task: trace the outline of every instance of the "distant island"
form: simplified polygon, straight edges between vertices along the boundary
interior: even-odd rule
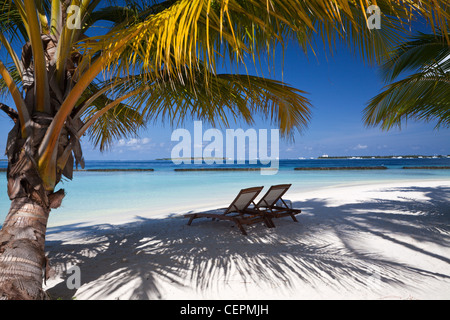
[[[116,168],[113,168],[109,169],[77,169],[73,171],[81,172],[79,171],[90,172],[150,172],[155,170],[151,168],[140,168],[126,169],[122,168],[114,169]]]
[[[158,160],[170,161],[174,160],[192,160],[190,161],[197,160],[228,160],[228,158],[224,157],[182,157],[178,158],[159,158],[154,160]]]
[[[304,171],[321,170],[384,170],[389,169],[385,166],[372,166],[370,167],[301,167],[295,168],[293,169],[298,171],[302,170]]]
[[[412,158],[418,158],[416,159],[425,158],[449,158],[450,156],[450,155],[432,155],[434,156],[426,155],[402,155],[380,156],[333,156],[323,155],[318,157],[318,159],[391,159]]]

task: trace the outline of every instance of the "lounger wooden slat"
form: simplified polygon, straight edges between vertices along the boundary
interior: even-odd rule
[[[278,185],[271,186],[264,196],[260,200],[255,206],[254,208],[247,209],[248,213],[252,213],[256,210],[260,212],[265,212],[268,217],[268,219],[274,226],[272,218],[279,218],[289,216],[294,220],[292,221],[298,222],[295,216],[296,215],[302,212],[300,209],[294,209],[289,207],[282,198],[291,186],[291,184],[282,184]],[[278,205],[281,201],[282,206]]]
[[[260,212],[256,210],[250,214],[247,210],[252,203],[254,206],[254,201],[264,187],[253,187],[251,188],[242,189],[230,205],[222,214],[214,213],[198,213],[186,214],[185,217],[189,218],[188,225],[191,225],[194,219],[201,218],[208,218],[220,220],[225,220],[234,222],[240,230],[242,234],[247,235],[244,225],[249,225],[261,222],[265,223],[267,227],[272,227],[273,224],[264,212]]]

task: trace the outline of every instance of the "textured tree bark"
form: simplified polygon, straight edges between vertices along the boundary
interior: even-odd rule
[[[46,268],[45,247],[45,236],[48,217],[50,211],[28,198],[19,198],[12,201],[10,210],[0,233],[0,299],[17,300],[28,300],[45,299],[48,297],[42,289],[43,276],[43,272]]]
[[[35,157],[39,143],[47,126],[43,123],[40,124],[36,122],[33,128],[33,135],[25,140],[21,138],[20,130],[17,124],[9,134],[6,153],[8,157],[8,168],[7,172],[8,188],[8,194],[11,201],[11,207],[0,232],[0,299],[7,300],[31,300],[46,299],[47,295],[42,289],[43,281],[48,273],[48,264],[45,255],[45,236],[50,209],[59,207],[65,192],[61,190],[55,193],[44,189],[37,169]]]

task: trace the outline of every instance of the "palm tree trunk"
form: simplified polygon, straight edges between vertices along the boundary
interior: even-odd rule
[[[45,270],[46,262],[44,249],[45,245],[45,236],[49,211],[31,199],[25,197],[12,200],[11,207],[5,221],[0,234],[0,299],[17,300],[29,300],[44,299],[47,297],[45,293],[42,289],[43,275],[43,270]]]
[[[43,279],[46,274],[47,260],[45,256],[45,237],[50,210],[59,206],[64,196],[64,191],[53,192],[45,191],[37,169],[35,157],[37,148],[47,126],[35,123],[33,134],[25,140],[21,138],[20,128],[17,124],[9,134],[6,153],[8,157],[8,168],[7,172],[8,188],[8,194],[11,201],[11,207],[0,232],[0,299],[7,300],[29,300],[46,299],[47,295],[42,289]]]

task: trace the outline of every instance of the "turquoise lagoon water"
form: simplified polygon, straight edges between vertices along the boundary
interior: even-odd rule
[[[300,192],[338,185],[393,181],[435,179],[450,181],[450,170],[423,169],[405,170],[403,166],[450,166],[450,158],[426,159],[319,159],[297,160],[280,160],[279,171],[273,175],[263,175],[258,171],[195,171],[175,172],[176,168],[246,167],[255,165],[176,165],[169,161],[87,161],[85,169],[154,169],[154,171],[101,172],[95,171],[76,171],[72,181],[64,180],[58,187],[65,189],[66,195],[61,208],[52,211],[49,221],[49,226],[56,226],[105,217],[104,223],[108,223],[108,218],[135,215],[149,216],[164,213],[173,213],[218,206],[225,206],[233,199],[240,189],[255,186],[265,186],[266,190],[270,185],[282,183],[292,183],[289,193]],[[369,170],[295,171],[295,167],[323,167],[378,166],[386,166],[388,170]],[[0,176],[0,215],[0,224],[5,219],[10,204],[6,191],[6,174],[1,171]],[[6,167],[6,162],[0,162],[0,167]]]

